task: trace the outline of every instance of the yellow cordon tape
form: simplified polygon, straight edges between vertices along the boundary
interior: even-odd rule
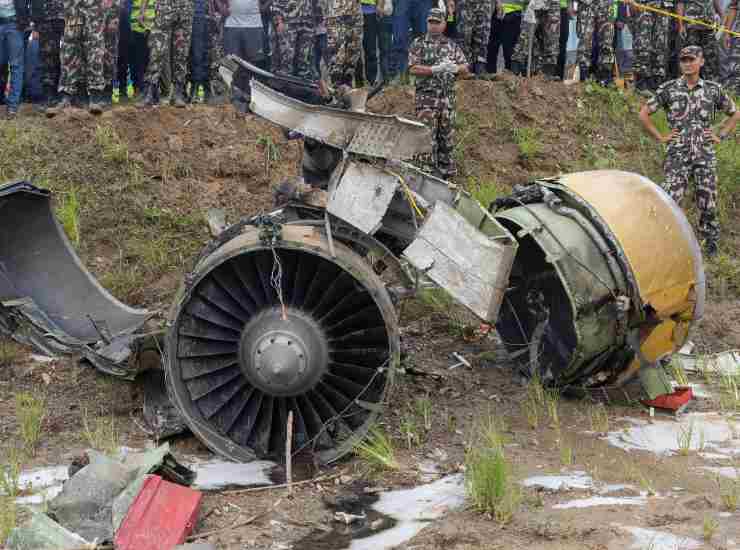
[[[651,11],[659,14],[677,19],[691,24],[698,25],[717,31],[721,31],[730,34],[731,36],[740,37],[740,32],[736,32],[717,24],[711,24],[704,21],[687,17],[661,9],[638,3],[633,1],[631,2],[627,2],[627,4],[641,10]]]

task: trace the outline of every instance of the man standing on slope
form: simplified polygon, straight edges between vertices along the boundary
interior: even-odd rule
[[[664,164],[665,179],[663,187],[679,205],[691,177],[695,182],[695,201],[700,212],[699,237],[703,242],[706,255],[711,257],[717,254],[720,230],[717,214],[717,163],[714,146],[731,135],[740,119],[740,112],[725,90],[717,83],[700,79],[700,71],[704,63],[703,51],[697,46],[687,46],[681,50],[679,57],[682,77],[667,82],[660,86],[654,96],[642,107],[639,116],[644,128],[659,142],[667,144],[667,154]],[[649,117],[659,109],[663,109],[666,114],[670,132],[664,135],[660,133]],[[717,131],[711,127],[717,111],[724,111],[729,117]]]
[[[441,176],[448,179],[456,174],[456,168],[453,156],[454,142],[454,127],[456,106],[455,85],[457,76],[466,76],[469,72],[465,57],[459,46],[451,39],[444,34],[446,23],[445,13],[440,8],[432,8],[427,16],[428,33],[415,39],[409,53],[409,73],[415,76],[415,100],[417,117],[430,126],[433,140],[433,160],[436,168]]]

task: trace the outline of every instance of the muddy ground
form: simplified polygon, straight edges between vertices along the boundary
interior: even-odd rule
[[[527,390],[513,375],[494,333],[470,336],[478,325],[461,311],[446,312],[420,299],[404,306],[401,319],[405,373],[401,373],[382,423],[395,442],[400,470],[378,472],[356,456],[316,473],[310,465],[298,467],[297,479],[329,474],[330,480],[297,486],[289,496],[283,488],[239,493],[207,493],[196,534],[218,530],[261,513],[250,525],[209,535],[218,548],[342,548],[350,541],[332,521],[331,503],[343,495],[415,486],[423,482],[422,462],[434,460],[441,475],[463,471],[465,449],[477,424],[491,414],[505,421],[506,451],[517,479],[563,472],[585,471],[597,485],[589,489],[553,491],[527,487],[520,510],[505,525],[466,506],[432,522],[400,549],[557,548],[617,549],[637,544],[625,527],[652,529],[694,539],[707,548],[734,548],[740,545],[740,513],[726,511],[714,474],[702,468],[731,465],[724,459],[703,457],[695,450],[684,456],[620,449],[591,427],[592,409],[588,402],[560,400],[558,428],[543,410],[537,427],[532,429],[522,409]],[[96,119],[81,111],[50,120],[29,113],[14,123],[0,122],[0,181],[27,178],[56,191],[58,212],[73,198],[78,201],[79,253],[85,263],[119,298],[136,305],[164,311],[198,251],[209,239],[204,215],[211,206],[225,209],[229,222],[270,207],[272,185],[297,171],[301,149],[299,141],[286,141],[281,131],[266,122],[230,109],[195,106],[180,111],[167,107],[144,111],[120,106]],[[458,181],[484,201],[529,178],[585,168],[620,167],[660,178],[660,151],[640,137],[635,121],[636,103],[594,90],[532,80],[506,79],[494,82],[466,82],[459,88],[458,157],[465,160]],[[42,438],[35,456],[25,461],[24,468],[68,463],[94,442],[143,448],[152,440],[140,425],[141,394],[134,385],[111,378],[68,358],[47,363],[34,360],[28,350],[4,343],[0,374],[0,445],[5,454],[19,437],[14,397],[22,391],[47,396]],[[734,195],[722,204],[725,236],[721,258],[709,266],[709,305],[692,338],[701,353],[740,348],[740,269],[737,254],[739,218]],[[608,484],[627,484],[609,496],[645,499],[638,505],[613,504],[561,510],[552,506],[592,495]],[[413,115],[413,94],[410,88],[392,88],[369,103],[370,111]],[[410,446],[400,428],[421,397],[430,399],[434,411],[429,425]],[[631,419],[653,422],[641,406],[608,405],[609,432],[617,434],[632,427]],[[171,441],[175,456],[207,458],[210,454],[194,437],[184,436]],[[719,389],[709,387],[710,396],[694,402],[695,411],[717,411]],[[471,360],[472,368],[449,369],[454,351]],[[99,418],[113,420],[112,433],[96,433]],[[708,542],[703,539],[709,519],[717,523]],[[641,548],[662,548],[657,541],[643,541]],[[687,540],[676,547],[692,547]]]

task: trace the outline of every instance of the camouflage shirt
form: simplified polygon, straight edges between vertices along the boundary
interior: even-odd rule
[[[436,35],[428,34],[418,37],[414,40],[409,51],[409,67],[416,66],[432,66],[446,62],[451,62],[457,64],[466,64],[465,54],[456,42],[444,35]],[[454,99],[456,74],[441,73],[430,76],[415,76],[417,94],[444,96]]]
[[[661,108],[665,111],[669,127],[679,131],[679,136],[668,144],[668,153],[683,156],[686,161],[695,162],[705,159],[714,159],[714,150],[713,143],[704,137],[704,130],[709,129],[714,122],[718,110],[732,116],[737,110],[734,102],[723,88],[716,82],[699,79],[693,89],[690,90],[684,77],[663,83],[647,104],[648,111],[652,114]]]
[[[64,4],[63,0],[32,0],[30,4],[31,6],[31,13],[33,21],[38,22],[47,20],[60,19],[64,19]]]
[[[326,18],[327,17],[358,16],[362,15],[360,0],[323,0],[323,12]]]
[[[273,16],[278,16],[286,20],[298,18],[320,18],[320,0],[273,0],[271,8]]]
[[[712,23],[715,15],[713,0],[679,0],[677,4],[684,4],[684,15],[689,18],[701,20],[711,24]],[[704,27],[687,23],[687,26],[692,27],[698,27],[704,29]]]

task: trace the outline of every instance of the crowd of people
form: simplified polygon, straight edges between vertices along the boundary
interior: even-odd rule
[[[0,0],[0,98],[7,106],[7,116],[16,116],[21,98],[38,103],[51,115],[77,102],[99,114],[116,94],[124,102],[133,94],[142,105],[156,105],[163,96],[178,108],[197,97],[209,103],[226,100],[217,72],[218,60],[231,53],[266,69],[311,80],[318,79],[323,66],[329,87],[335,92],[377,81],[408,80],[410,38],[426,34],[429,9],[442,9],[446,25],[444,33],[461,48],[471,73],[494,73],[504,68],[521,75],[542,74],[551,79],[564,78],[571,19],[579,39],[576,63],[582,79],[592,78],[607,85],[624,67],[616,54],[626,28],[633,36],[635,87],[650,92],[678,72],[677,51],[688,45],[702,46],[706,61],[703,77],[717,81],[723,74],[729,87],[740,93],[740,39],[710,27],[719,22],[729,29],[737,24],[737,0],[723,10],[722,0],[627,0]],[[238,109],[246,110],[248,99],[238,94],[229,98]],[[719,49],[729,50],[722,74],[719,65]],[[673,18],[669,13],[689,18]]]

